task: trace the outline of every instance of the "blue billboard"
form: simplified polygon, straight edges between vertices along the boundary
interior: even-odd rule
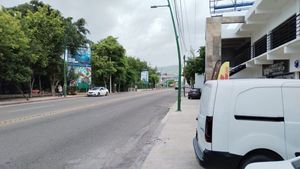
[[[79,48],[75,54],[75,55],[68,54],[68,65],[71,66],[75,66],[86,67],[91,66],[91,51],[90,47],[82,48],[84,47],[80,48]]]
[[[76,86],[80,89],[88,89],[89,85],[91,85],[91,50],[88,44],[87,47],[82,47],[78,49],[74,55],[71,55],[69,52],[68,55],[67,59],[68,65],[68,70],[69,70],[73,69],[76,74],[80,76],[78,78],[76,81],[72,81],[72,85],[75,86]]]

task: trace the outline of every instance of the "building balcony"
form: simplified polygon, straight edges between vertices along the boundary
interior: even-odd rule
[[[249,10],[245,17],[245,23],[239,25],[236,30],[236,34],[240,36],[249,36],[250,34],[259,30],[264,26],[266,25],[268,20],[275,14],[279,12],[282,7],[283,6],[293,0],[257,0],[253,7]]]

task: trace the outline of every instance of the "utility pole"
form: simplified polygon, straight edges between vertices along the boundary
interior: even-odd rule
[[[186,81],[185,73],[184,71],[184,76],[183,89],[184,97],[186,97],[186,91],[185,93],[186,89],[185,87]],[[183,63],[185,69],[186,58],[185,54],[183,57]]]
[[[109,92],[112,93],[112,76],[110,72],[109,82],[110,84],[109,83],[110,88],[109,86]],[[111,63],[111,57],[109,57],[110,59],[110,65]]]
[[[65,98],[67,95],[67,77],[66,79],[67,74],[66,76],[67,72],[66,70],[67,68],[67,63],[66,59],[68,52],[67,48],[65,49],[64,58],[64,72],[63,70],[64,77],[63,92]]]
[[[182,72],[181,67],[181,56],[179,42],[179,38],[176,27],[175,21],[172,10],[170,2],[170,0],[167,0],[168,4],[168,5],[151,6],[151,8],[166,7],[168,7],[171,15],[172,22],[175,35],[176,43],[177,47],[178,59],[178,88],[177,105],[177,111],[181,111],[181,70]]]

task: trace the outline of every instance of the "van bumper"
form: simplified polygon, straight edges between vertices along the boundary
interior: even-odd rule
[[[193,145],[194,149],[197,159],[201,166],[208,168],[215,168],[230,169],[234,169],[238,168],[239,163],[242,158],[243,157],[238,155],[227,153],[229,152],[221,152],[206,150],[203,151],[201,150],[197,141],[195,137],[193,140]]]

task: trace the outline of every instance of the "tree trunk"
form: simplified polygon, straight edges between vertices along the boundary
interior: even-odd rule
[[[15,85],[18,91],[20,91],[24,98],[26,97],[24,91],[19,87],[21,86]]]
[[[42,91],[41,80],[41,76],[39,74],[39,94],[42,95]]]
[[[32,93],[33,87],[35,80],[34,76],[32,79],[32,80],[29,81],[29,92],[28,97],[31,98],[32,98]]]
[[[105,79],[104,81],[104,85],[106,89],[107,88],[107,84]]]
[[[59,80],[56,79],[55,75],[51,76],[50,78],[51,92],[52,96],[55,96],[56,92],[55,91],[56,87],[58,86]]]
[[[55,96],[55,86],[53,82],[51,80],[50,84],[51,82],[50,87],[51,85],[51,92],[52,96]]]

